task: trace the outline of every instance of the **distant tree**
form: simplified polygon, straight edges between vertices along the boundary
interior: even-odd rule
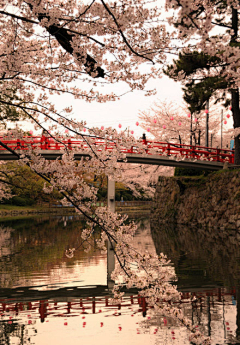
[[[213,57],[202,52],[194,51],[193,52],[179,53],[179,58],[173,62],[173,64],[169,65],[165,71],[167,75],[177,81],[179,74],[184,72],[186,78],[185,87],[183,87],[184,94],[183,97],[189,109],[190,113],[198,113],[205,109],[207,103],[210,99],[213,96],[217,97],[219,90],[226,90],[229,86],[227,81],[223,77],[216,75],[218,76],[205,75],[200,77],[196,72],[201,69],[210,70],[213,66],[217,67],[221,62],[219,58],[215,56]],[[225,98],[221,97],[220,99],[216,98],[216,102],[225,100],[225,106],[229,105],[230,101],[229,99],[226,99],[227,94],[224,94]]]
[[[148,110],[141,111],[139,117],[141,126],[148,135],[149,141],[152,137],[154,141],[170,142],[184,144],[200,145],[204,147],[204,142],[206,126],[206,114],[202,111],[195,111],[195,113],[190,113],[186,104],[180,107],[172,102],[162,101],[158,101]],[[221,119],[220,110],[215,105],[211,103],[211,114],[209,124],[209,129],[211,138],[210,143],[214,147],[220,147],[220,129]],[[224,124],[223,128],[224,132],[223,134],[225,147],[230,140],[232,134]],[[224,121],[226,121],[226,117],[224,117]]]
[[[130,164],[127,166],[122,164],[122,179],[124,186],[128,187],[132,192],[135,197],[138,198],[152,199],[155,193],[155,189],[159,176],[172,176],[174,173],[174,168],[170,167],[149,165]]]
[[[240,119],[239,96],[240,75],[239,71],[240,51],[240,45],[238,33],[239,25],[239,13],[240,6],[239,1],[230,0],[210,1],[201,0],[196,2],[191,2],[184,0],[166,0],[166,10],[177,10],[177,12],[169,18],[169,23],[177,28],[178,37],[184,45],[178,60],[175,61],[168,69],[167,73],[175,79],[180,80],[186,86],[185,93],[185,98],[193,108],[199,111],[205,106],[207,100],[213,95],[217,101],[221,101],[227,105],[231,102],[234,123],[235,149],[235,163],[240,165]]]
[[[54,191],[50,194],[45,194],[43,191],[44,183],[43,179],[35,174],[28,166],[24,165],[18,165],[18,163],[9,163],[5,164],[0,164],[0,178],[2,182],[3,180],[7,186],[8,184],[9,190],[14,197],[19,197],[26,200],[26,202],[33,203],[51,201],[56,200],[61,198],[61,194]]]

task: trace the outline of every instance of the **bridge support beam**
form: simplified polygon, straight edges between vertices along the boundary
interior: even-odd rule
[[[114,285],[114,281],[111,279],[111,275],[115,267],[115,260],[113,244],[110,243],[110,241],[108,241],[107,246],[107,284],[109,289],[112,289]],[[109,211],[114,212],[115,212],[115,181],[113,180],[108,177],[108,184],[107,203]]]

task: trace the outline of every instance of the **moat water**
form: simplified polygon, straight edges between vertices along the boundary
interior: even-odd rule
[[[175,320],[156,314],[153,309],[147,310],[147,315],[143,318],[141,298],[134,294],[126,296],[121,306],[112,306],[109,301],[109,293],[107,289],[107,258],[97,248],[93,239],[90,253],[86,253],[81,245],[81,230],[85,227],[82,220],[66,216],[60,217],[13,218],[0,222],[0,344],[34,344],[43,345],[47,344],[72,345],[78,343],[86,343],[90,345],[127,344],[149,345],[162,344],[190,344],[187,331],[184,327],[177,324]],[[140,249],[155,253],[165,252],[172,262],[169,267],[175,274],[177,284],[185,299],[182,305],[185,313],[196,326],[212,339],[212,344],[240,344],[240,301],[239,297],[240,285],[240,235],[234,229],[218,230],[189,229],[185,227],[150,225],[149,219],[137,219],[138,229],[135,239],[136,246]],[[78,248],[73,258],[66,258],[65,250],[70,247]]]

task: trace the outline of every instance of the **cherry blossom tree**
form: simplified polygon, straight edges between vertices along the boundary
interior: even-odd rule
[[[174,167],[158,166],[150,165],[132,164],[128,164],[126,167],[126,164],[121,164],[121,178],[123,184],[132,191],[134,196],[139,197],[149,198],[153,198],[155,191],[155,187],[157,183],[159,176],[173,176],[174,172]],[[141,189],[142,195],[140,192]]]
[[[196,145],[205,146],[204,142],[206,129],[206,115],[205,111],[200,111],[199,113],[191,114],[188,109],[186,104],[180,107],[172,102],[163,101],[156,101],[151,108],[140,112],[139,118],[141,127],[145,130],[149,139],[160,142],[167,142],[189,145]],[[232,130],[227,127],[226,124],[227,120],[231,117],[231,112],[227,113],[225,112],[223,119],[221,119],[221,109],[212,103],[210,105],[209,132],[210,136],[210,146],[215,147],[220,147],[221,143],[221,120],[223,131],[222,135],[223,139],[223,148],[230,144],[230,139],[233,134]]]
[[[56,2],[50,1],[11,1],[1,1],[0,17],[1,21],[1,94],[5,94],[5,100],[0,100],[4,104],[12,103],[18,108],[24,107],[28,101],[30,106],[24,108],[32,114],[42,112],[48,116],[50,112],[54,112],[54,107],[47,100],[49,93],[70,94],[79,99],[84,99],[88,101],[96,100],[100,102],[117,99],[118,95],[113,93],[109,94],[101,94],[95,86],[108,83],[113,84],[122,80],[127,86],[126,91],[138,89],[142,90],[147,81],[154,75],[158,76],[160,71],[156,64],[165,60],[165,52],[169,44],[170,37],[165,28],[158,20],[160,13],[158,8],[148,8],[144,1],[110,3],[103,1],[93,1],[88,4],[72,1],[67,2],[62,0]],[[18,96],[22,98],[21,102],[14,101],[9,93],[9,86],[18,90]],[[144,63],[149,63],[151,68],[146,72],[141,72],[138,66]],[[85,89],[80,89],[76,86],[75,81],[85,82],[87,85]],[[35,97],[36,90],[40,90],[37,97]],[[33,105],[39,106],[34,112]]]
[[[207,1],[203,0],[191,2],[184,0],[166,0],[166,10],[170,11],[169,22],[171,25],[175,26],[177,38],[181,41],[184,47],[181,52],[181,56],[189,59],[190,65],[185,68],[181,68],[180,63],[176,61],[169,72],[173,78],[182,81],[183,85],[190,84],[193,79],[198,83],[202,82],[202,87],[207,93],[211,90],[209,97],[213,93],[218,100],[226,101],[230,95],[234,124],[235,148],[235,163],[240,165],[240,120],[239,97],[239,86],[240,82],[239,73],[239,57],[240,52],[238,31],[239,27],[238,14],[240,6],[239,1],[234,0],[218,1]],[[198,62],[193,69],[193,61]],[[214,80],[215,86],[213,85]]]
[[[111,2],[94,0],[86,4],[80,1],[24,0],[0,0],[0,58],[0,95],[0,105],[10,106],[23,113],[54,142],[62,143],[66,132],[72,137],[82,141],[82,147],[64,145],[64,153],[61,160],[47,161],[41,156],[41,151],[30,146],[23,152],[13,149],[0,140],[0,145],[12,153],[23,164],[27,165],[46,182],[44,189],[46,193],[55,190],[63,194],[62,204],[73,204],[76,211],[84,215],[88,222],[86,228],[82,233],[82,245],[86,245],[96,228],[101,230],[101,239],[98,244],[104,251],[106,239],[110,244],[116,256],[116,268],[112,275],[116,282],[114,289],[114,298],[117,304],[122,295],[121,288],[123,281],[128,287],[136,286],[147,299],[148,303],[165,314],[174,316],[191,331],[191,342],[208,344],[210,339],[202,337],[199,332],[184,316],[180,308],[175,307],[173,303],[179,301],[181,297],[175,286],[169,283],[170,274],[167,265],[168,261],[164,255],[157,256],[136,251],[132,243],[136,227],[134,223],[125,223],[126,217],[109,211],[108,208],[97,207],[97,188],[87,183],[84,178],[87,174],[98,175],[104,174],[115,180],[121,180],[121,171],[118,167],[118,161],[125,161],[126,156],[121,150],[122,144],[127,151],[136,145],[135,138],[126,136],[123,132],[119,135],[113,128],[87,128],[85,123],[70,118],[71,109],[69,105],[60,113],[51,101],[51,95],[56,94],[60,95],[65,94],[90,102],[95,100],[99,102],[113,101],[120,96],[114,92],[103,94],[98,87],[119,82],[126,86],[125,92],[144,89],[148,80],[161,75],[161,66],[166,62],[166,54],[170,48],[171,35],[160,20],[161,10],[142,0]],[[23,139],[23,132],[18,128],[5,136]],[[82,152],[83,156],[78,163],[74,158],[74,154]],[[144,143],[139,142],[138,149],[145,153]],[[70,248],[66,255],[72,256],[76,248]],[[46,121],[51,121],[50,129],[45,128]],[[144,90],[147,95],[153,94],[153,90]],[[18,90],[15,98],[11,90]]]

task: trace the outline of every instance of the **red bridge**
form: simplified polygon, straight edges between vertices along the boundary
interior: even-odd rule
[[[172,166],[193,167],[217,170],[222,168],[224,163],[234,164],[234,152],[231,150],[205,147],[162,142],[148,141],[144,140],[129,148],[125,148],[124,143],[109,140],[107,143],[102,139],[92,137],[88,139],[91,143],[92,147],[96,149],[96,153],[104,150],[111,152],[114,148],[118,147],[122,153],[126,153],[127,163],[151,164]],[[18,152],[28,150],[30,147],[34,149],[40,149],[43,157],[52,160],[62,155],[65,149],[74,150],[75,159],[79,159],[83,156],[89,156],[89,147],[86,141],[72,138],[63,138],[57,139],[43,136],[35,137],[29,136],[22,139],[7,139],[0,136],[0,140],[4,145],[0,146],[0,160],[14,160],[19,159],[10,150]]]
[[[112,304],[110,295],[105,295],[106,291],[103,296],[91,296],[91,286],[88,297],[77,297],[57,296],[50,298],[44,298],[44,291],[42,294],[42,298],[33,298],[25,296],[24,298],[15,297],[13,298],[0,298],[0,315],[8,314],[10,312],[14,313],[16,317],[20,313],[30,313],[35,311],[39,313],[39,316],[42,321],[49,315],[56,316],[70,316],[71,313],[78,314],[96,314],[104,312],[108,310],[113,310],[113,315],[118,316],[119,314],[118,310],[130,307],[135,307],[134,315],[139,312],[146,313],[148,309],[153,307],[148,306],[145,297],[142,297],[138,294],[125,295],[120,304]],[[224,300],[229,296],[229,300],[233,299],[236,300],[236,292],[235,288],[231,289],[227,289],[219,287],[215,287],[194,292],[186,291],[182,292],[181,299],[181,303],[196,305],[196,303],[206,304],[206,297],[214,297],[215,302],[220,302]],[[41,292],[37,291],[38,296]],[[35,313],[34,318],[38,317]]]

